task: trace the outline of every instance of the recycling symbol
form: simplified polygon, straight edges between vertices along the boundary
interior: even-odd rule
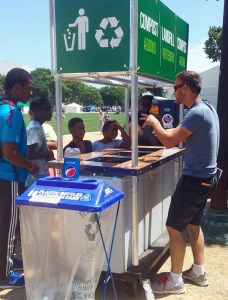
[[[119,21],[115,18],[117,17],[109,17],[107,18],[103,18],[100,24],[100,29],[97,29],[95,35],[95,37],[100,47],[105,48],[109,47],[109,44],[112,48],[117,47],[118,47],[122,39],[123,35],[123,31],[121,27],[119,26],[118,25]],[[113,36],[110,38],[109,39],[104,37],[105,33],[105,31],[107,28],[110,23],[110,28],[114,29],[113,30]]]

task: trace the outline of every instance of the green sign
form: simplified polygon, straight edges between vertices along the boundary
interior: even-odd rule
[[[158,0],[138,0],[138,67],[139,65],[138,73],[144,75],[148,75],[162,79],[173,81],[177,73],[186,70],[187,63],[188,35],[188,24],[180,18],[161,2]]]
[[[129,67],[130,31],[130,0],[117,0],[113,1],[103,0],[55,0],[56,45],[57,57],[57,67],[58,73],[79,73],[102,72],[119,72],[126,71],[125,65]]]
[[[106,72],[110,73],[119,72],[126,72],[129,66],[130,46],[130,0],[117,0],[113,1],[103,0],[55,0],[56,51],[57,53],[57,73],[91,73]],[[188,35],[188,24],[176,15],[159,0],[138,0],[138,75],[154,76],[159,79],[171,81],[175,79],[176,74],[186,69],[187,63]]]

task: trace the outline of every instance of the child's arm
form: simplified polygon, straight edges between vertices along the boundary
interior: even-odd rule
[[[46,138],[46,142],[49,150],[56,150],[57,148],[57,136],[52,126],[49,124],[44,123],[42,126],[44,130]]]
[[[122,139],[124,141],[120,144],[119,148],[130,148],[131,146],[131,140],[128,134],[124,131],[123,127],[121,127],[119,123],[117,123],[118,125],[118,129],[120,130]]]
[[[50,150],[56,150],[57,148],[57,141],[47,140],[46,142],[49,149]]]

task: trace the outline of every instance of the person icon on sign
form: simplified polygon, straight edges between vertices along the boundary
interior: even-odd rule
[[[78,50],[85,50],[86,48],[86,34],[89,30],[89,21],[87,16],[84,16],[85,12],[86,11],[82,8],[80,8],[78,12],[79,14],[79,15],[76,19],[74,23],[69,24],[69,27],[77,27],[78,25]]]

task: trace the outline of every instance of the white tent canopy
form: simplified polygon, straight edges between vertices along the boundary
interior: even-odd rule
[[[65,106],[65,113],[78,113],[82,112],[82,106],[76,103],[72,103]]]

